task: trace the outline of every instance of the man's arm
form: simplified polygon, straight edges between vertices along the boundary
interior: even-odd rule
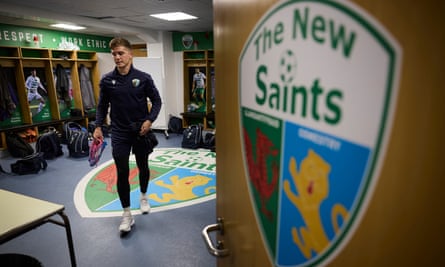
[[[46,94],[47,92],[47,91],[41,82],[39,78],[38,84],[39,88],[41,88]]]
[[[161,109],[162,103],[162,101],[158,90],[154,83],[154,82],[150,77],[147,90],[147,96],[150,100],[152,104],[151,110],[150,111],[146,120],[148,120],[152,123],[155,121],[159,114]]]
[[[31,81],[31,78],[29,77],[26,79],[25,86],[28,90],[31,89],[31,83],[30,85]]]

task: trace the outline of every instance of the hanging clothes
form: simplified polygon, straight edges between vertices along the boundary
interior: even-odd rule
[[[0,67],[0,121],[6,120],[7,119],[11,117],[15,110],[18,104],[18,99],[16,95],[15,96],[15,91],[8,79],[5,71],[1,65]]]
[[[63,100],[65,103],[66,107],[71,107],[71,98],[69,93],[70,89],[70,79],[66,71],[61,64],[57,64],[55,73],[56,87],[56,91],[59,99]]]
[[[79,73],[80,79],[80,85],[81,91],[84,110],[88,110],[94,108],[96,104],[95,101],[92,84],[90,76],[90,70],[82,64],[80,67]]]

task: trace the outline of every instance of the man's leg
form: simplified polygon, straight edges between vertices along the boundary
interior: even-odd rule
[[[149,204],[148,198],[146,194],[147,192],[150,176],[150,172],[148,162],[148,152],[147,154],[148,149],[147,144],[144,139],[146,138],[138,137],[141,139],[132,147],[135,155],[136,163],[138,167],[139,173],[139,179],[141,196],[140,199],[140,209],[143,214],[149,213],[151,208]]]
[[[39,102],[39,105],[37,113],[40,113],[43,108],[45,105],[45,101],[44,99],[40,94],[36,93],[35,98],[35,99],[39,100],[40,104]]]
[[[130,207],[130,187],[128,178],[129,176],[129,162],[128,157],[122,156],[120,157],[113,157],[115,162],[117,173],[117,189],[120,200],[123,209],[124,208]]]
[[[130,194],[129,173],[129,151],[131,147],[131,143],[128,143],[128,138],[125,138],[125,136],[121,136],[117,135],[112,136],[113,158],[116,166],[117,174],[117,189],[120,201],[123,209],[124,209],[122,221],[118,229],[122,232],[129,232],[134,224],[134,220],[131,214],[130,205]]]

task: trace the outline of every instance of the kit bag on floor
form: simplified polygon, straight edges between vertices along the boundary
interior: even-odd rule
[[[46,159],[53,159],[62,155],[63,155],[62,147],[60,141],[60,140],[56,132],[57,131],[50,131],[40,135],[37,139],[36,144],[36,152],[40,152],[43,153],[43,158]]]
[[[89,144],[88,139],[89,135],[88,132],[84,131],[80,130],[82,131],[74,131],[70,133],[70,138],[67,145],[69,153],[69,156],[75,158],[88,157],[89,155]]]
[[[11,164],[11,172],[19,175],[34,174],[38,173],[41,170],[45,170],[47,167],[47,163],[45,159],[43,158],[43,154],[41,153],[35,153],[31,155],[30,155],[18,160],[14,163]]]
[[[169,122],[168,125],[168,131],[172,133],[182,134],[183,132],[182,119],[178,117],[174,116],[170,116]]]
[[[83,130],[82,126],[78,123],[76,122],[70,121],[63,124],[62,138],[61,142],[64,144],[68,144],[68,142],[71,138],[71,136],[73,133],[74,132],[81,131]]]
[[[14,133],[11,132],[6,134],[6,143],[8,150],[12,157],[21,158],[25,157],[34,153],[34,149],[31,145],[18,135]]]
[[[3,168],[0,164],[0,175],[1,173],[6,174],[11,174],[9,173],[3,169]]]
[[[207,132],[204,136],[201,148],[211,149],[209,150],[213,151],[215,150],[216,142],[215,137],[215,133],[213,132]]]
[[[186,148],[195,149],[199,148],[202,144],[202,128],[203,128],[201,124],[193,124],[184,129],[183,134],[182,144],[182,148]]]

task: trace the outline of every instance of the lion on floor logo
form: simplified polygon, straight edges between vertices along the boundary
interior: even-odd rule
[[[215,173],[216,165],[215,161],[216,153],[205,150],[189,150],[174,148],[155,149],[149,158],[150,178],[148,193],[149,201],[153,212],[181,207],[203,202],[215,198],[216,192],[216,177]],[[82,179],[76,187],[74,201],[78,212],[84,217],[97,217],[120,216],[122,211],[116,188],[117,175],[114,161],[110,160],[93,169]],[[129,179],[131,191],[131,208],[137,213],[139,209],[138,202],[140,192],[139,188],[138,171],[134,157],[131,155]]]

